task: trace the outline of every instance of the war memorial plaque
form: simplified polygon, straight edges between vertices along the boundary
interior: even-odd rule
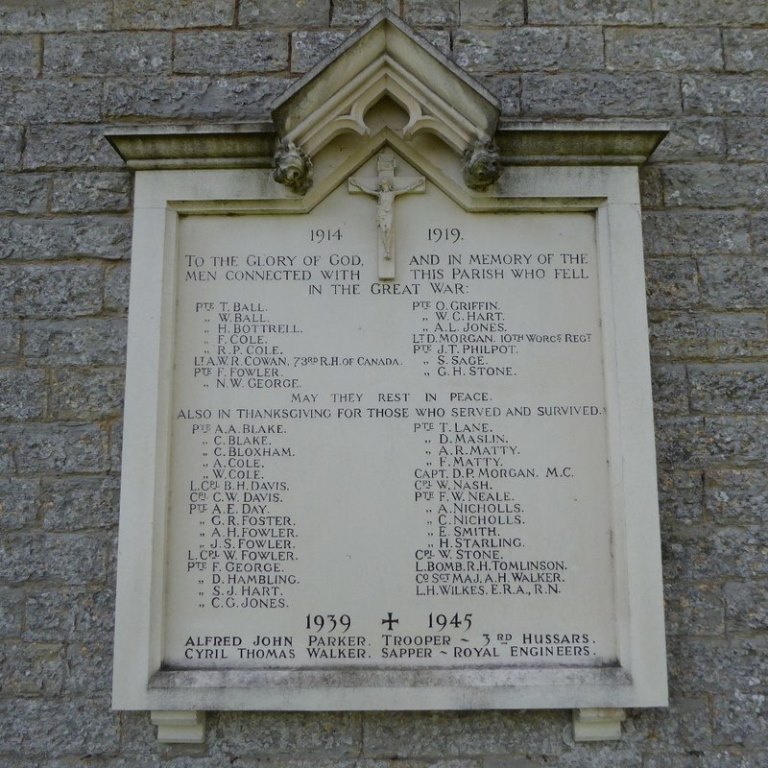
[[[636,167],[661,134],[635,128],[574,135],[553,129],[495,132],[508,161],[491,158],[488,138],[457,157],[467,123],[478,136],[494,136],[482,114],[496,115],[485,97],[433,53],[417,64],[444,86],[428,91],[396,63],[427,55],[397,20],[388,16],[352,44],[359,69],[342,88],[333,63],[295,88],[274,111],[283,142],[276,170],[240,159],[238,142],[274,142],[267,130],[228,134],[124,133],[113,140],[137,170],[116,642],[115,707],[181,713],[212,709],[379,709],[567,707],[617,720],[617,708],[664,705],[666,692],[652,428]],[[206,166],[201,147],[231,154]],[[587,162],[584,146],[594,146],[603,163]],[[439,99],[451,97],[461,120]],[[570,152],[568,165],[550,158]]]
[[[258,668],[475,666],[549,663],[597,666],[616,661],[605,394],[594,215],[588,214],[466,214],[429,183],[423,193],[400,197],[391,212],[397,247],[395,280],[378,279],[377,202],[339,187],[303,222],[286,227],[284,217],[185,217],[180,224],[177,283],[165,664],[175,668],[245,667]]]

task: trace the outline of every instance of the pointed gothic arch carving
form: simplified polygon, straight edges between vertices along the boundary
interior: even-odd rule
[[[374,133],[365,116],[387,96],[405,112],[408,120],[404,126],[386,126],[407,143],[424,132],[437,136],[460,158],[474,156],[478,147],[484,147],[486,160],[495,152],[492,144],[499,113],[499,105],[494,97],[408,28],[394,15],[386,11],[378,16],[329,58],[304,77],[274,106],[273,117],[284,147],[289,144],[305,155],[309,162],[341,134],[351,133],[368,140]],[[484,173],[465,172],[468,186],[481,190],[493,183],[499,176],[499,162],[486,162]],[[280,159],[276,157],[276,180],[285,175]],[[306,179],[299,184],[306,192],[310,181]]]

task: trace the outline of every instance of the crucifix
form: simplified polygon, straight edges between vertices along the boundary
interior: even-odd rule
[[[369,194],[377,198],[376,222],[378,233],[378,264],[379,280],[392,280],[395,276],[394,205],[396,196],[412,192],[425,192],[425,180],[423,176],[395,178],[396,161],[392,155],[381,153],[377,159],[378,178],[348,178],[348,192]]]

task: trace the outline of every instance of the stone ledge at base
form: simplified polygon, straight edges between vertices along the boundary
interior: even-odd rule
[[[573,733],[575,742],[586,742],[620,740],[622,735],[622,723],[626,718],[626,710],[619,708],[591,708],[573,710]],[[173,710],[171,711],[151,711],[151,723],[158,727],[157,740],[163,743],[205,743],[205,712]]]

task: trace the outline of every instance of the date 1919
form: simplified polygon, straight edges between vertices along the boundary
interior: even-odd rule
[[[429,242],[437,243],[442,242],[454,244],[463,239],[461,231],[458,227],[430,227],[427,231],[427,238]]]

